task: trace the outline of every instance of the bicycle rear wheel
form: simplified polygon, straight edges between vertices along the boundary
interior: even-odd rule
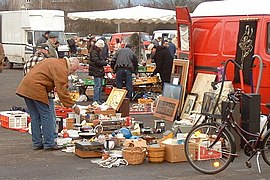
[[[233,153],[235,153],[235,145],[233,141],[230,133],[225,129],[221,132],[221,136],[219,140],[210,149],[209,146],[213,143],[217,136],[219,132],[219,128],[217,124],[211,123],[206,123],[195,127],[190,131],[186,139],[185,144],[185,150],[186,158],[193,168],[202,173],[207,174],[213,174],[218,173],[225,169],[230,163],[233,159]]]
[[[261,146],[262,150],[262,156],[265,162],[270,166],[270,130],[268,131],[267,132],[264,138],[263,139],[262,144],[262,148]]]

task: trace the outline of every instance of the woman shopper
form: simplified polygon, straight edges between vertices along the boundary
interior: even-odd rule
[[[107,65],[107,61],[101,57],[101,52],[105,45],[104,41],[101,39],[99,39],[90,49],[90,53],[89,70],[89,74],[90,76],[94,76],[94,93],[93,102],[97,102],[98,104],[102,104],[101,99],[102,83],[103,78],[105,74],[104,67],[102,67]]]

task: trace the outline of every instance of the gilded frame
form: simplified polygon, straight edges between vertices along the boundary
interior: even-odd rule
[[[107,99],[106,104],[110,106],[117,111],[118,111],[127,93],[127,90],[115,88],[113,88],[110,94]]]

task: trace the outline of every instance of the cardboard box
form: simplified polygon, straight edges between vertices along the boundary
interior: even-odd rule
[[[185,144],[164,144],[165,146],[165,158],[164,156],[165,161],[167,161],[173,163],[179,162],[183,162],[187,161],[185,154],[184,145]],[[195,155],[196,153],[195,148],[195,144],[191,144],[192,147],[191,148],[192,154],[195,160]]]
[[[208,141],[205,141],[201,143],[202,144],[197,145],[198,150],[197,155],[197,159],[200,160],[205,160],[221,158],[222,157],[221,148],[221,142],[219,141],[214,145],[212,149],[207,149],[207,147],[212,143]]]

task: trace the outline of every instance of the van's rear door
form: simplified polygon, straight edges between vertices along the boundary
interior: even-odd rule
[[[194,78],[194,67],[193,56],[194,48],[192,42],[192,24],[190,15],[189,11],[187,7],[176,7],[176,21],[177,25],[178,45],[178,58],[182,59],[186,59],[190,61],[189,64],[189,72],[187,86],[187,91],[191,91],[192,86]]]

